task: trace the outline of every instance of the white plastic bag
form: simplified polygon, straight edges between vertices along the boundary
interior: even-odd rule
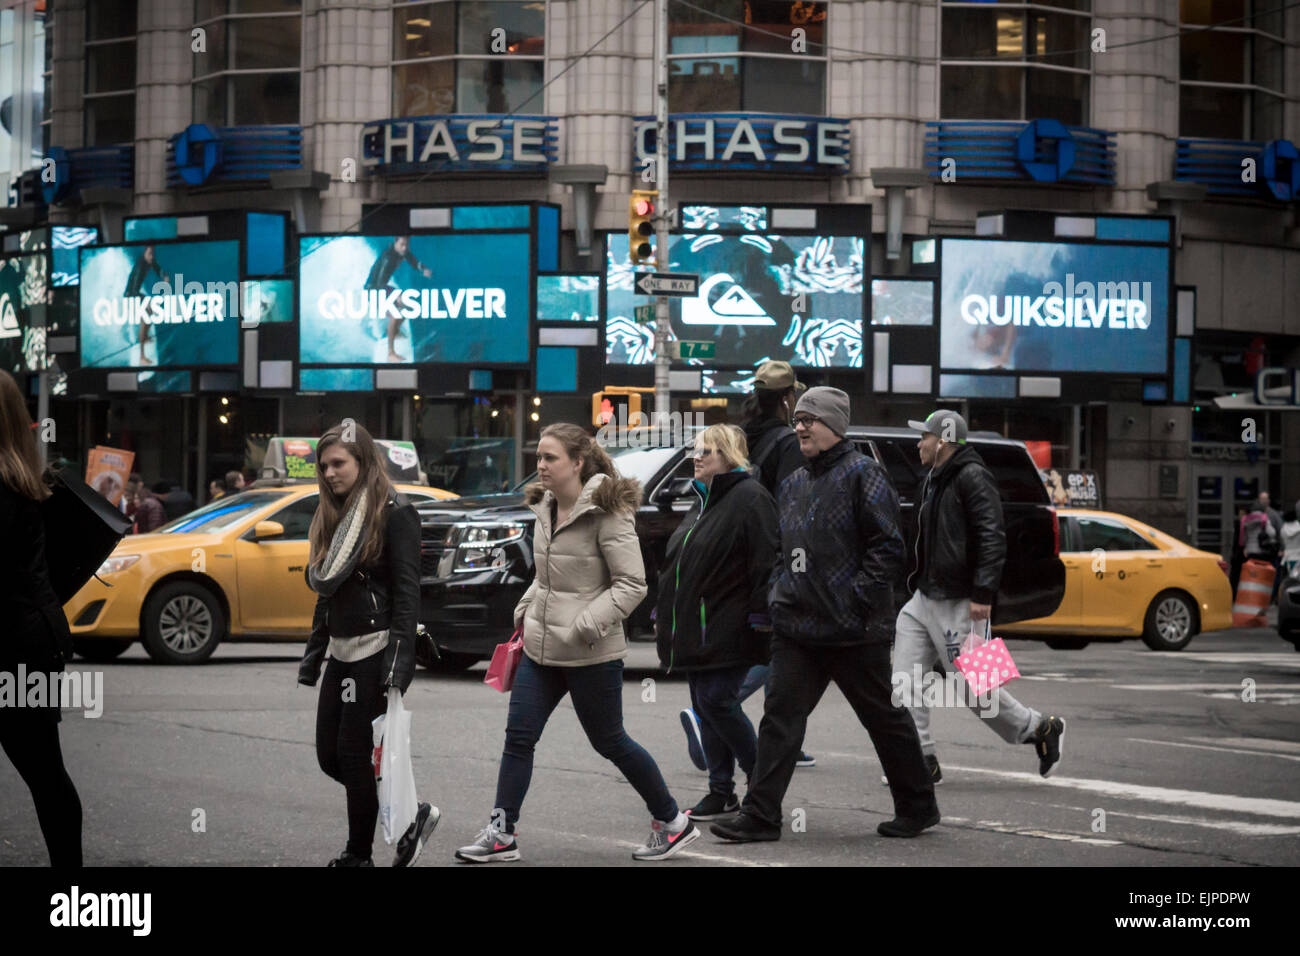
[[[391,845],[398,841],[417,816],[418,804],[411,758],[410,737],[411,713],[404,708],[401,691],[394,687],[388,690],[388,712],[372,721],[374,745],[374,764],[378,791],[379,815],[386,842]]]

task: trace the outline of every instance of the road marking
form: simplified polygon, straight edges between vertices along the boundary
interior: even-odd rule
[[[1245,747],[1289,753],[1300,754],[1300,743],[1289,740],[1262,738],[1238,737],[1220,738],[1190,737],[1186,739],[1196,742],[1229,746]]]
[[[1291,826],[1276,824],[1253,823],[1242,821],[1211,820],[1207,818],[1128,813],[1107,810],[1107,818],[1117,817],[1229,831],[1247,836],[1287,836],[1300,834],[1300,826]],[[1052,804],[1048,805],[1052,807],[1085,813],[1092,813],[1089,808]]]
[[[692,848],[699,845],[698,839],[678,854],[677,858],[695,858],[714,862],[753,867],[786,867],[788,863],[747,860],[742,858],[705,853]],[[606,837],[600,837],[579,833],[560,831],[547,828],[543,832],[549,835],[583,840],[608,845],[611,841]],[[643,844],[619,840],[613,842],[617,845],[632,850],[638,849]],[[705,832],[701,829],[702,837]]]
[[[1117,684],[1110,685],[1115,689],[1142,691],[1197,692],[1220,692],[1239,697],[1242,689],[1239,685],[1219,683],[1181,683]],[[1261,693],[1282,694],[1295,693],[1297,689],[1294,685],[1256,685],[1255,690],[1257,694]]]
[[[1271,757],[1300,762],[1300,755],[1273,753],[1267,751],[1189,743],[1143,738],[1125,738],[1129,741],[1169,746],[1239,754],[1257,757]],[[1208,738],[1192,738],[1196,739],[1210,739]]]
[[[971,822],[968,818],[944,816],[942,822],[947,825],[961,825],[998,832],[1060,841],[1102,846],[1122,846],[1124,841],[1085,836],[1058,831],[1050,831],[1024,827],[1000,821],[979,820]]]
[[[1300,802],[1263,798],[1252,798],[1233,795],[1130,784],[1098,779],[1056,777],[1044,778],[1032,773],[952,765],[952,769],[966,772],[983,774],[1019,782],[1098,793],[1118,798],[1196,807],[1202,809],[1225,811],[1300,820]]]
[[[1165,659],[1171,662],[1179,661],[1196,663],[1203,662],[1221,664],[1238,664],[1265,665],[1300,671],[1300,654],[1292,653],[1263,652],[1255,653],[1192,653],[1185,654],[1166,654]]]

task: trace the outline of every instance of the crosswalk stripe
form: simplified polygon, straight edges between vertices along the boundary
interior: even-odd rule
[[[953,770],[982,774],[1035,785],[1087,791],[1117,798],[1195,807],[1205,809],[1300,820],[1300,802],[1265,798],[1255,798],[1224,794],[1131,784],[1099,779],[1056,777],[1044,778],[1032,773],[952,765]]]
[[[1142,738],[1125,738],[1129,741],[1175,747],[1231,753],[1259,757],[1269,757],[1300,762],[1300,755],[1295,755],[1264,751],[1239,748],[1215,746],[1211,745]]]

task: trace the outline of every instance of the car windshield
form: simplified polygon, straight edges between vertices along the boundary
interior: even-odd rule
[[[607,449],[620,475],[637,480],[644,486],[648,485],[653,478],[678,452],[678,447],[627,447]],[[523,491],[524,487],[538,479],[535,471],[516,487],[515,491]]]
[[[220,498],[157,529],[157,533],[214,532],[223,530],[238,522],[253,512],[284,497],[284,492],[264,490],[247,492]]]

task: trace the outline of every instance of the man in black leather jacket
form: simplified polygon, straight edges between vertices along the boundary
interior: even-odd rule
[[[953,664],[969,634],[985,639],[1006,558],[1006,540],[1000,494],[995,480],[978,453],[966,444],[967,424],[956,412],[940,409],[921,422],[908,423],[923,434],[918,446],[922,464],[931,467],[917,497],[917,539],[914,546],[917,568],[907,584],[916,591],[898,615],[893,659],[895,699],[909,707],[918,730],[925,759],[935,784],[943,779],[929,727],[929,701],[936,695],[925,693],[926,676],[937,663],[948,669],[947,679],[957,692],[942,697],[970,707],[1006,742],[1033,744],[1039,757],[1039,773],[1046,778],[1059,763],[1066,722],[1056,716],[1044,716],[1020,703],[1003,688],[976,698]]]

